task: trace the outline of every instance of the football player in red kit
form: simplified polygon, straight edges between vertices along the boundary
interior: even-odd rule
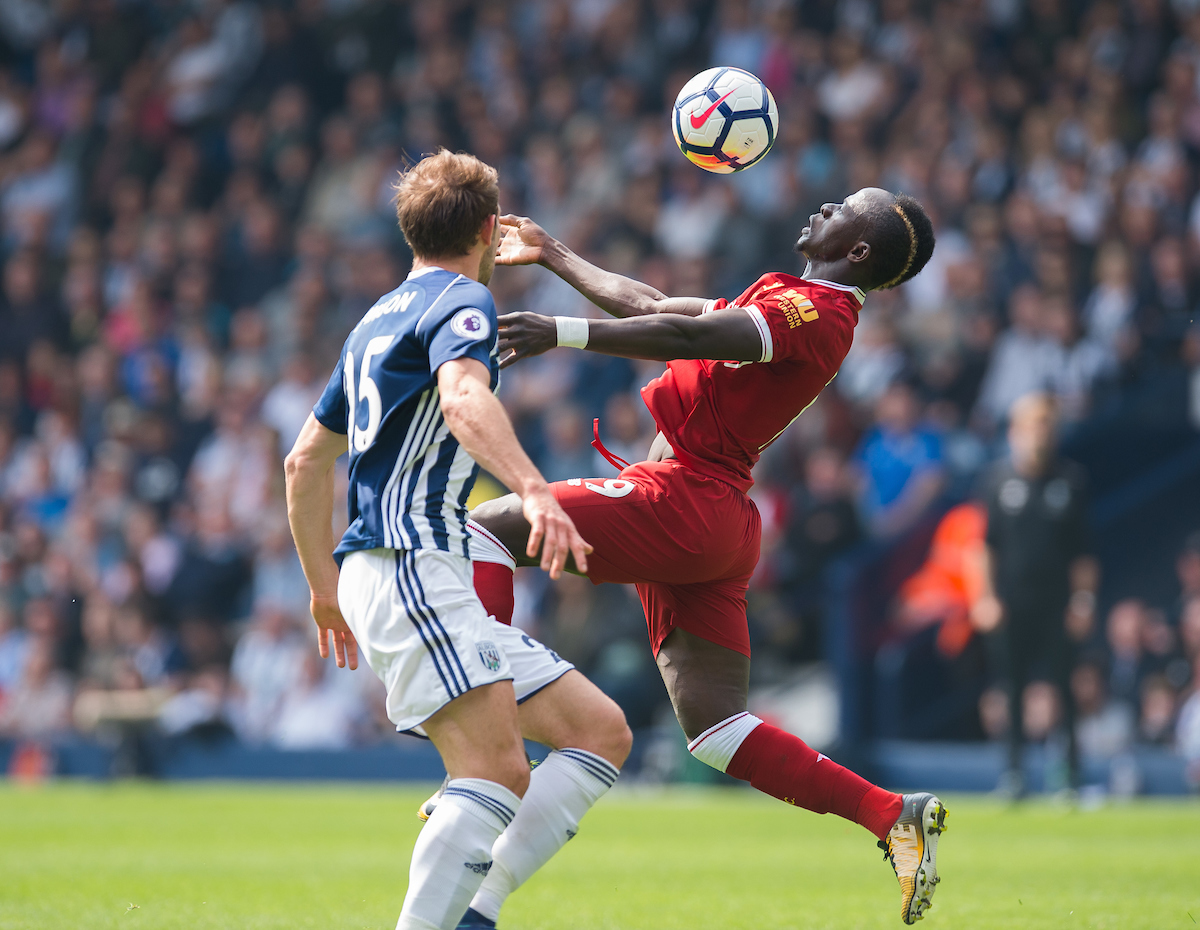
[[[561,345],[619,356],[667,361],[667,371],[641,391],[660,431],[645,462],[623,467],[617,479],[581,478],[554,483],[551,490],[593,548],[586,575],[594,582],[635,583],[645,609],[652,648],[690,749],[698,759],[790,804],[852,820],[875,834],[901,881],[903,922],[912,923],[928,909],[937,883],[936,846],[946,818],[943,804],[931,794],[900,795],[881,789],[747,711],[750,654],[745,596],[759,553],[761,518],[747,494],[757,458],[815,398],[837,372],[853,341],[853,332],[867,292],[903,283],[921,270],[934,250],[933,226],[919,203],[910,197],[868,187],[812,216],[795,247],[809,262],[803,276],[769,273],[733,301],[667,297],[648,285],[596,268],[575,255],[527,218],[505,216],[497,264],[543,264],[615,318],[595,321],[518,312],[500,318],[502,367]],[[472,537],[477,589],[486,608],[501,618],[511,603],[511,572],[502,563],[514,552],[518,564],[537,564],[525,554],[536,549],[515,494],[478,507],[471,517],[490,532]],[[491,920],[469,912],[464,927],[493,925]]]

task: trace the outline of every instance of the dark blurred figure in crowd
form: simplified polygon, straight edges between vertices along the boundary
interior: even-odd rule
[[[1091,632],[1098,568],[1088,553],[1086,477],[1078,466],[1059,457],[1056,450],[1057,412],[1053,399],[1036,393],[1017,400],[1009,414],[1009,456],[995,465],[986,481],[987,523],[985,589],[972,613],[977,630],[989,635],[994,674],[1008,693],[1008,768],[998,788],[1013,798],[1025,793],[1022,760],[1024,692],[1032,684],[1050,684],[1056,689],[1067,739],[1066,761],[1069,786],[1078,786],[1078,771],[1074,703],[1069,685],[1073,642],[1081,641]]]
[[[781,584],[788,593],[792,612],[799,618],[800,628],[790,646],[790,658],[809,657],[819,654],[816,650],[824,591],[824,570],[829,561],[861,540],[862,530],[850,492],[844,459],[836,449],[822,446],[809,454],[804,466],[804,481],[793,494],[779,572]]]
[[[1176,561],[1176,574],[1180,587],[1180,594],[1170,612],[1170,618],[1176,627],[1182,629],[1184,624],[1183,620],[1188,604],[1200,598],[1200,532],[1195,532],[1188,536]]]

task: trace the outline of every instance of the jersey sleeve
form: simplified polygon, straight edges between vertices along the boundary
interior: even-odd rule
[[[780,361],[809,361],[823,356],[830,341],[839,337],[841,333],[840,327],[828,320],[822,320],[819,311],[804,293],[792,290],[781,295],[750,301],[744,308],[759,328],[764,344],[763,362]]]
[[[472,358],[489,367],[491,352],[496,340],[497,316],[494,302],[486,288],[481,285],[473,288],[464,288],[463,296],[458,301],[447,301],[445,307],[436,309],[434,314],[419,324],[417,335],[428,350],[430,372],[434,374],[443,363],[461,358]]]
[[[701,312],[701,315],[731,307],[744,310],[751,318],[759,332],[762,345],[762,354],[758,362],[768,362],[772,360],[773,338],[760,309],[753,304],[743,305],[731,304],[724,298],[708,301]]]
[[[313,409],[314,416],[321,425],[334,432],[345,435],[348,430],[348,411],[343,378],[343,356],[339,356],[338,361],[325,388]]]

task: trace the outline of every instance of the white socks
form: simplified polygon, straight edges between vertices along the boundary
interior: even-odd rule
[[[492,848],[497,838],[512,822],[522,804],[521,799],[502,785],[485,779],[461,778],[449,782],[433,813],[420,832],[413,851],[408,889],[396,930],[454,930],[493,863]]]
[[[492,848],[494,865],[469,906],[493,922],[507,897],[527,880],[576,834],[581,818],[616,781],[620,771],[601,757],[580,749],[567,748],[553,752],[532,771],[530,784],[517,815]]]
[[[764,721],[747,711],[732,716],[708,729],[688,744],[688,750],[698,760],[722,772],[726,772],[728,765],[747,736]]]

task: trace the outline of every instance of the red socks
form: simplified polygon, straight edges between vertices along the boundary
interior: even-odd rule
[[[755,727],[744,739],[725,770],[730,775],[750,783],[754,788],[791,804],[819,813],[833,813],[863,826],[880,839],[885,837],[898,818],[902,807],[902,796],[875,786],[849,770],[813,750],[797,737],[763,722]]]
[[[514,608],[514,588],[513,584],[514,572],[508,566],[492,562],[473,561],[474,587],[487,613],[502,623],[511,625]]]

